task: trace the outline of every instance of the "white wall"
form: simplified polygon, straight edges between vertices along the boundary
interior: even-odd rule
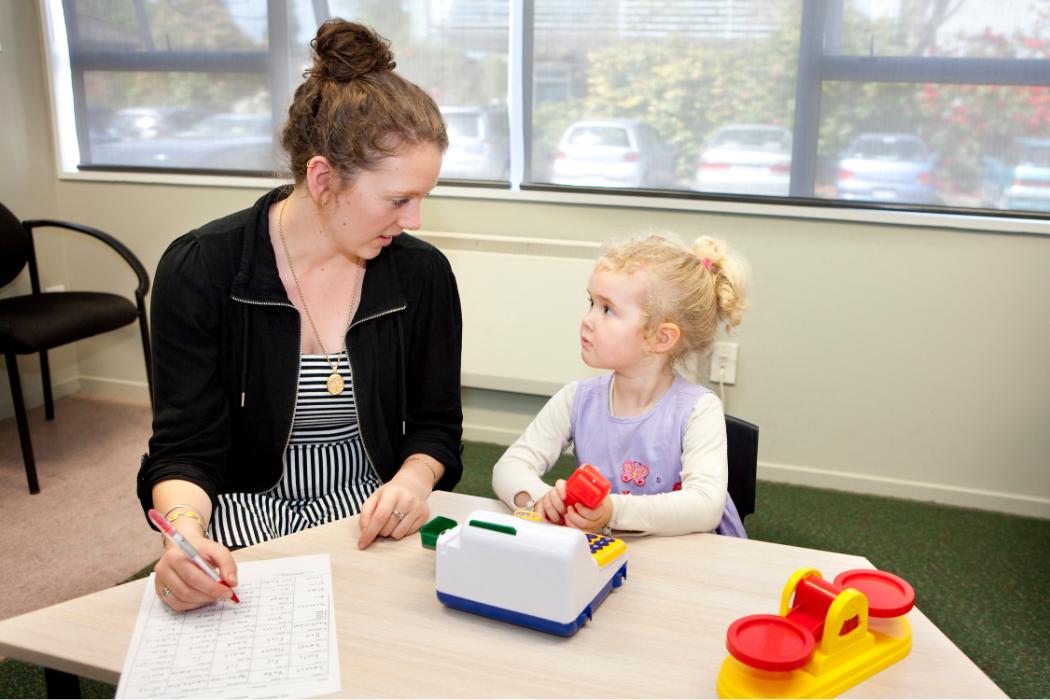
[[[736,336],[740,349],[738,385],[727,388],[728,411],[761,425],[760,478],[940,501],[1050,517],[1050,371],[1050,241],[1047,237],[712,213],[466,199],[436,196],[423,209],[427,230],[498,237],[466,246],[506,266],[497,277],[446,239],[443,243],[460,272],[465,293],[478,289],[527,303],[517,282],[553,268],[556,254],[508,256],[499,236],[599,242],[649,228],[670,229],[690,238],[703,232],[726,237],[749,257],[754,271],[753,306]],[[263,189],[57,181],[48,161],[46,177],[38,174],[29,212],[69,218],[106,229],[125,241],[152,271],[169,240],[204,221],[251,204]],[[85,391],[145,395],[144,369],[135,328],[76,345],[78,375]],[[42,82],[27,85],[14,75],[7,37],[0,35],[0,86],[9,86],[19,98],[27,150],[16,152],[9,142],[0,147],[14,165],[0,175],[0,200],[25,192],[8,171],[34,170],[52,152]],[[467,436],[505,441],[515,435],[544,402],[527,383],[499,392],[497,383],[478,381],[464,392]],[[69,268],[70,285],[128,291],[119,263],[106,261],[100,251],[68,243],[64,255],[92,263]],[[546,337],[550,330],[533,315],[491,313],[484,321],[490,337],[532,337],[538,349],[575,340]],[[19,46],[41,51],[33,4],[0,2],[0,26],[15,19]],[[585,273],[568,283],[562,313],[583,308]],[[553,376],[565,376],[560,354],[536,351]]]
[[[43,65],[37,3],[14,0],[0,0],[0,201],[22,220],[54,215],[57,210],[57,190],[47,97],[47,83]],[[37,250],[40,257],[42,287],[64,283],[68,273],[61,236],[42,235],[37,237]],[[55,393],[61,395],[74,391],[79,387],[75,348],[65,347],[50,353],[49,359]],[[20,374],[28,402],[35,404],[43,403],[38,361],[35,356],[19,358]],[[0,415],[13,415],[6,371],[0,367]],[[30,291],[28,271],[24,270],[18,279],[0,290],[0,298]]]

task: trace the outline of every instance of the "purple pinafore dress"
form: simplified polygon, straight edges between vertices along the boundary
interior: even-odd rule
[[[646,495],[670,492],[681,488],[682,456],[686,426],[697,401],[710,390],[689,382],[677,375],[669,390],[651,410],[639,416],[613,417],[608,409],[612,374],[579,381],[572,406],[571,428],[577,464],[589,463],[598,468],[613,486],[613,492],[625,495]],[[727,492],[723,516],[716,530],[717,534],[746,538],[746,531],[733,501]]]

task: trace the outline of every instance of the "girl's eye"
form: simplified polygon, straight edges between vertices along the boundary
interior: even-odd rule
[[[594,302],[592,298],[588,297],[587,300],[588,308],[593,308],[594,304]]]
[[[613,313],[613,309],[609,306],[604,304],[603,309],[603,313],[607,315],[612,315]]]
[[[406,198],[398,198],[393,200],[393,205],[396,207],[401,207],[408,203],[409,200]]]

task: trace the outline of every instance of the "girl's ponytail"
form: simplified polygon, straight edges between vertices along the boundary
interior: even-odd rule
[[[714,278],[714,293],[720,320],[724,321],[727,330],[738,325],[749,305],[746,299],[746,288],[749,275],[748,265],[743,258],[730,251],[725,242],[705,235],[696,239],[692,247],[692,252],[701,262],[703,270],[702,274],[711,274]]]

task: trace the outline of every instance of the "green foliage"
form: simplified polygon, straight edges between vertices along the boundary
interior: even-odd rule
[[[926,138],[932,147],[945,155],[944,169],[951,173],[955,188],[964,190],[974,187],[980,178],[982,155],[1003,153],[1015,137],[1029,136],[1045,138],[1050,135],[1050,88],[1030,86],[944,85],[926,84],[918,87],[916,98],[921,124],[935,124]],[[1017,57],[1050,59],[1050,33],[1047,29],[1050,18],[1050,7],[1044,7],[1037,22],[1025,31],[1019,30],[1008,36],[987,30],[977,35],[958,37],[962,55],[989,58],[1006,58]]]
[[[80,41],[87,44],[96,43],[135,52],[150,50],[161,51],[210,50],[215,51],[266,50],[266,43],[246,34],[231,17],[228,3],[218,0],[198,0],[191,2],[176,0],[159,0],[142,4],[147,20],[140,26],[132,3],[107,0],[81,0],[76,3],[78,24],[82,32]],[[90,72],[84,77],[91,106],[113,110],[139,106],[194,107],[212,111],[231,111],[240,100],[255,100],[268,108],[269,78],[265,75],[224,74],[188,72],[159,74],[144,72]]]

